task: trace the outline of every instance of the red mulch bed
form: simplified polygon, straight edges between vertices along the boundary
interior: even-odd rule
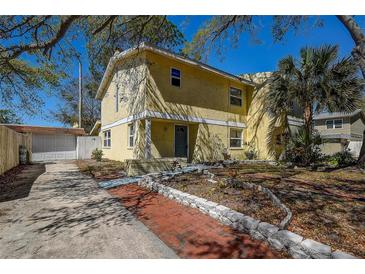
[[[128,185],[108,190],[111,194],[119,198],[121,203],[132,212],[164,242],[176,252],[181,258],[287,258],[286,254],[277,252],[270,249],[265,243],[251,239],[249,235],[237,232],[229,227],[221,224],[214,219],[202,213],[196,209],[186,207],[159,194],[135,185]]]

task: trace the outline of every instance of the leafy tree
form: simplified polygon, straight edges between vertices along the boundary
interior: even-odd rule
[[[68,126],[72,126],[78,123],[78,81],[75,79],[62,86],[59,91],[59,97],[62,104],[58,105],[58,109],[52,112],[52,117],[57,120]],[[96,89],[90,77],[84,79],[83,91],[82,114],[82,126],[86,132],[90,132],[95,123],[100,117],[100,100],[95,99]]]
[[[302,110],[304,121],[304,148],[308,156],[311,152],[313,131],[313,114],[325,111],[335,112],[336,111],[353,111],[359,106],[364,82],[358,76],[357,72],[358,68],[356,62],[349,57],[338,60],[338,47],[326,45],[319,48],[303,48],[300,52],[300,59],[298,60],[291,56],[286,57],[279,61],[278,70],[273,73],[269,91],[265,98],[266,109],[273,117],[269,127],[272,132],[276,125],[280,123],[284,127],[288,127],[287,117],[290,111],[293,110],[295,105],[302,106]],[[270,136],[269,141],[274,139]],[[272,143],[268,143],[272,148]]]
[[[169,49],[173,48],[183,43],[184,39],[182,33],[178,30],[176,26],[169,21],[166,16],[112,16],[105,18],[105,16],[94,16],[88,18],[84,25],[85,32],[87,40],[87,46],[90,63],[90,69],[93,80],[99,84],[110,58],[117,50],[121,51],[140,44],[142,42],[146,42],[153,45],[163,47]]]
[[[185,54],[197,59],[205,58],[213,49],[219,54],[225,50],[224,41],[229,38],[232,46],[235,46],[243,33],[248,32],[251,36],[255,38],[255,34],[259,31],[261,23],[254,23],[260,20],[258,16],[236,16],[214,16],[199,29],[196,34],[191,43],[187,44],[184,50]],[[319,16],[273,16],[273,21],[271,25],[265,27],[271,27],[273,38],[275,42],[282,41],[287,33],[292,30],[298,32],[309,27],[319,27],[323,26],[323,22]],[[348,31],[355,45],[351,53],[354,60],[361,70],[363,78],[365,79],[365,36],[364,32],[356,21],[354,16],[344,15],[338,15],[337,18]],[[363,137],[364,140],[358,160],[358,164],[365,164],[365,133]]]
[[[38,91],[47,87],[54,88],[58,86],[60,82],[65,76],[62,65],[56,66],[57,61],[67,61],[69,56],[69,51],[66,45],[61,46],[60,42],[73,23],[80,17],[76,16],[70,16],[66,17],[56,16],[0,16],[0,23],[0,100],[7,106],[11,108],[16,107],[30,114],[35,113],[42,103],[38,95]],[[50,59],[52,56],[52,63]]]
[[[22,122],[21,118],[18,117],[14,111],[7,109],[0,109],[0,123],[5,124],[18,124],[22,123]]]
[[[228,47],[236,47],[242,35],[246,33],[248,34],[252,42],[257,43],[261,43],[261,42],[257,35],[262,30],[262,26],[271,28],[274,41],[277,42],[282,40],[290,29],[294,29],[297,33],[301,30],[300,26],[322,26],[322,21],[319,17],[299,16],[273,16],[271,26],[264,25],[260,16],[242,15],[225,15],[223,16],[213,16],[203,24],[203,25],[196,33],[190,43],[186,43],[183,52],[190,57],[198,60],[202,59],[206,59],[209,54],[213,52],[220,56],[227,50],[227,40],[229,42]]]
[[[108,60],[116,48],[133,45],[139,41],[148,41],[154,44],[171,46],[182,42],[182,35],[170,21],[164,16],[48,16],[0,16],[0,101],[10,107],[17,107],[31,114],[37,112],[42,102],[38,95],[38,91],[49,88],[49,90],[57,90],[60,84],[66,77],[71,60],[79,54],[72,43],[76,38],[81,36],[86,37],[89,55],[92,61],[90,69],[96,83],[100,80],[102,71],[104,70]]]

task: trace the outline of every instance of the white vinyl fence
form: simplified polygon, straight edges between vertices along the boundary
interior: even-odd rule
[[[98,136],[80,136],[78,137],[77,138],[77,159],[91,159],[91,157],[92,151],[96,149],[96,148],[101,149],[101,138]]]
[[[350,152],[354,155],[352,156],[357,157],[359,156],[362,145],[362,141],[350,141],[348,147],[349,150],[350,148]]]

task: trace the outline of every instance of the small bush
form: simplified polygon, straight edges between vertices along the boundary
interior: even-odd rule
[[[245,150],[245,155],[248,160],[254,160],[258,159],[258,154],[256,149],[253,144],[250,143],[248,146],[248,150],[246,152]]]
[[[308,166],[312,164],[318,163],[322,161],[324,156],[321,152],[320,145],[322,141],[318,133],[314,132],[312,136],[309,137],[309,145],[306,145],[305,137],[306,139],[305,133],[303,129],[299,129],[297,133],[292,136],[291,137],[285,149],[284,156],[283,154],[284,161],[293,163],[293,164],[301,166]]]
[[[348,149],[347,149],[342,152],[338,152],[329,157],[328,162],[331,165],[339,167],[343,167],[352,165],[356,163],[356,161]]]
[[[96,149],[92,151],[92,159],[94,159],[98,162],[100,162],[102,160],[103,152],[101,149],[96,148]]]

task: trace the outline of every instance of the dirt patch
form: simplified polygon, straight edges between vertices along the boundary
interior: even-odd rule
[[[222,180],[224,178],[217,179],[217,183],[208,182],[210,176],[197,174],[187,174],[175,178],[172,180],[164,182],[163,183],[171,187],[196,196],[205,198],[206,199],[223,205],[237,211],[263,221],[278,225],[286,215],[282,210],[274,205],[267,195],[262,192],[255,189],[249,189],[241,187],[238,185],[235,186],[228,184]]]
[[[3,202],[23,198],[28,196],[35,181],[41,174],[45,172],[45,168],[44,164],[33,164],[31,165],[20,165],[8,171],[0,176],[0,202]]]
[[[93,160],[80,160],[74,161],[79,168],[81,172],[91,176],[98,181],[102,181],[115,179],[122,178],[126,176],[125,169],[125,165],[123,162],[104,159],[100,162]]]
[[[219,183],[233,177],[236,182],[251,182],[268,188],[292,211],[293,217],[288,229],[307,238],[315,240],[360,257],[365,257],[365,175],[363,171],[355,167],[325,172],[316,172],[303,169],[291,169],[263,164],[235,165],[236,166],[209,170],[215,174],[214,180],[219,182],[215,184],[209,183],[207,176],[199,174],[182,175],[166,183],[171,187],[211,200],[258,219],[277,225],[285,215],[281,210],[274,206],[264,194],[239,188],[239,183],[234,186],[226,185]]]

